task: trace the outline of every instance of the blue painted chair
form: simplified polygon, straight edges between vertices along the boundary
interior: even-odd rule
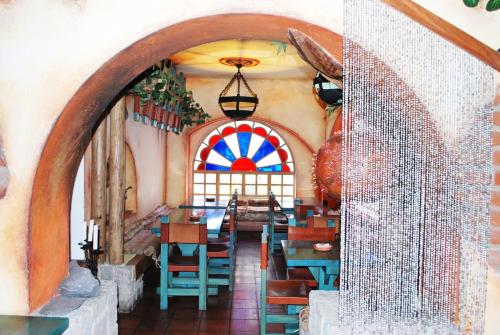
[[[161,216],[161,251],[160,290],[160,307],[163,311],[168,309],[168,297],[173,296],[199,296],[199,310],[206,310],[208,273],[207,268],[207,231],[206,218],[201,216],[199,224],[195,223],[169,223],[169,216]],[[173,244],[189,244],[198,246],[197,255],[191,256],[177,255],[173,257],[170,248]],[[174,273],[192,273],[192,276],[174,276]]]
[[[235,255],[234,257],[236,234],[236,201],[233,200],[230,207],[229,232],[228,241],[209,240],[207,248],[207,254],[209,261],[209,269],[208,267],[209,278],[208,282],[210,286],[215,285],[217,286],[222,285],[227,285],[232,292],[234,281],[234,269]],[[210,276],[212,275],[217,275],[217,277]],[[220,277],[221,274],[224,277]]]
[[[266,331],[266,325],[276,323],[281,324],[285,324],[287,329],[287,333],[292,332],[298,333],[299,322],[298,313],[301,307],[308,305],[308,297],[310,289],[308,285],[307,281],[297,280],[267,280],[268,254],[268,226],[264,224],[261,242],[261,289],[260,304],[261,308],[260,329],[260,335],[269,335]],[[286,305],[289,314],[285,315],[267,314],[267,304],[274,305]]]
[[[269,221],[270,247],[270,251],[273,255],[275,250],[279,250],[281,247],[281,240],[288,240],[288,225],[285,214],[281,211],[279,205],[274,196],[273,192],[270,192],[269,197]],[[278,220],[278,217],[284,217],[284,220]]]

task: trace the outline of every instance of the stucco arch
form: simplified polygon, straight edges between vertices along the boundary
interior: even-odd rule
[[[139,40],[117,54],[98,69],[80,88],[68,102],[59,116],[45,144],[34,179],[29,217],[28,258],[29,309],[33,310],[43,304],[54,295],[59,284],[67,274],[69,249],[69,217],[72,186],[79,164],[93,128],[110,103],[131,80],[152,64],[176,52],[201,44],[226,39],[261,39],[286,41],[286,30],[291,27],[308,34],[338,59],[342,57],[342,37],[334,32],[310,23],[287,17],[261,14],[225,14],[199,18],[186,21],[167,27]]]

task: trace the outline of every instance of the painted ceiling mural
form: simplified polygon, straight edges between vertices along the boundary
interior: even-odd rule
[[[280,135],[270,128],[262,124],[251,121],[235,121],[222,125],[210,133],[199,147],[195,160],[195,169],[199,171],[233,171],[256,172],[294,172],[294,167],[293,158],[288,147]]]

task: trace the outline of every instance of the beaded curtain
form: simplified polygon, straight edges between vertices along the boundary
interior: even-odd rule
[[[343,155],[341,293],[340,317],[344,334],[453,334],[460,333],[481,334],[483,330],[486,293],[487,259],[491,166],[490,138],[493,91],[493,71],[489,67],[417,23],[378,0],[346,0],[344,8],[344,56]]]

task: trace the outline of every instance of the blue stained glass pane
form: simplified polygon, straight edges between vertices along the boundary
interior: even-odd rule
[[[280,164],[276,165],[275,165],[263,167],[257,168],[257,171],[262,172],[282,172],[282,165]]]
[[[252,134],[253,133],[249,133],[246,132],[242,133],[238,133],[238,138],[241,154],[242,157],[247,157],[249,145]]]
[[[213,148],[213,149],[224,157],[228,159],[229,161],[234,162],[236,159],[232,152],[225,141],[224,140],[220,140]]]
[[[252,158],[252,159],[255,163],[257,162],[275,150],[276,150],[274,146],[266,140],[262,143],[261,147],[260,147]]]
[[[209,171],[229,171],[230,169],[230,167],[219,166],[219,165],[207,163],[206,166],[206,170]]]

